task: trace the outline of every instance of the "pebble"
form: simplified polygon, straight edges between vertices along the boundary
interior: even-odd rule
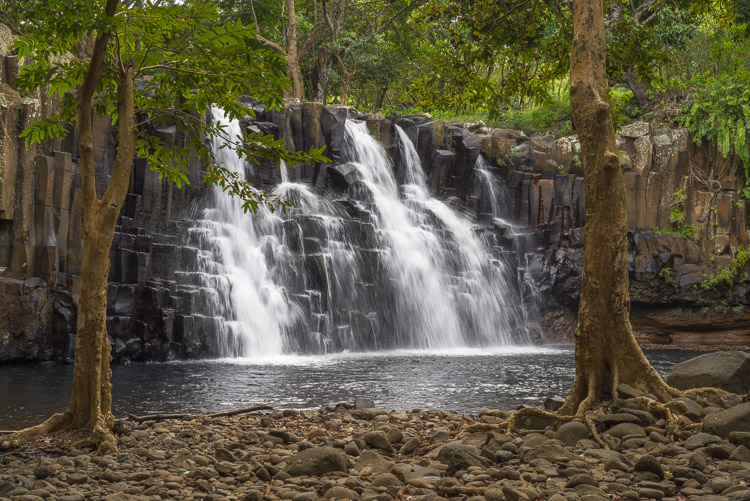
[[[507,435],[500,425],[508,413],[489,409],[476,416],[440,411],[387,412],[362,398],[356,406],[340,405],[317,411],[288,412],[190,421],[167,421],[136,425],[123,421],[117,425],[119,454],[100,457],[71,447],[70,441],[54,437],[42,447],[27,445],[35,453],[3,455],[0,466],[0,499],[11,498],[19,501],[100,499],[104,501],[173,499],[228,500],[233,501],[351,499],[390,501],[396,498],[429,501],[452,499],[503,501],[541,499],[553,501],[583,501],[655,499],[750,499],[750,432],[728,433],[729,440],[706,433],[697,433],[676,441],[669,440],[664,421],[639,408],[634,402],[620,398],[598,420],[598,431],[614,450],[603,450],[593,438],[587,425],[576,420],[533,433]],[[691,419],[706,412],[691,406]],[[725,407],[736,407],[736,399],[726,399]]]

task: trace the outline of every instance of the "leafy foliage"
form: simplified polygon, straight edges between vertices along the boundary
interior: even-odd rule
[[[43,87],[48,96],[57,95],[61,100],[58,112],[44,120],[34,122],[21,133],[27,144],[65,135],[77,118],[77,100],[75,90],[83,81],[88,68],[89,39],[110,33],[104,68],[93,99],[93,107],[98,116],[110,116],[113,121],[134,119],[138,124],[137,156],[147,161],[150,168],[178,186],[188,182],[187,172],[192,157],[200,159],[207,168],[206,182],[219,185],[246,199],[246,209],[256,210],[260,203],[273,207],[278,200],[259,192],[218,163],[213,153],[205,147],[206,139],[220,137],[249,161],[261,157],[287,161],[291,164],[325,160],[320,149],[312,149],[308,154],[287,151],[283,142],[259,133],[246,133],[241,140],[229,137],[224,127],[206,119],[206,110],[213,105],[220,106],[231,120],[254,116],[253,110],[239,99],[249,95],[273,109],[283,106],[282,91],[286,84],[284,60],[277,54],[264,48],[248,48],[256,33],[254,27],[235,21],[219,24],[219,9],[213,1],[199,1],[180,4],[142,2],[122,4],[113,17],[106,17],[103,3],[81,0],[49,0],[35,10],[35,19],[46,21],[31,25],[12,47],[25,62],[20,70],[17,87],[28,92]],[[117,117],[118,86],[123,67],[134,67],[135,89],[135,117]],[[161,128],[173,128],[178,139],[172,145],[153,132]]]
[[[736,280],[743,278],[742,274],[750,259],[750,249],[746,247],[740,246],[737,249],[734,257],[728,266],[718,268],[712,276],[697,284],[702,290],[707,291],[716,290],[723,287],[728,288],[733,286]]]
[[[737,154],[745,167],[746,176],[750,175],[750,71],[742,71],[734,75],[725,75],[720,78],[705,76],[699,80],[699,87],[693,99],[692,105],[685,109],[679,117],[680,123],[690,131],[695,142],[700,145],[704,140],[714,144],[724,157],[733,154]]]

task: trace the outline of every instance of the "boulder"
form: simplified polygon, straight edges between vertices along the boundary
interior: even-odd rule
[[[393,463],[376,452],[372,450],[366,450],[361,453],[354,467],[360,472],[369,467],[373,474],[382,474],[389,473],[393,467]]]
[[[334,486],[328,489],[324,495],[324,499],[356,499],[359,497],[357,492],[347,488],[343,486]]]
[[[408,484],[425,479],[434,479],[442,477],[441,471],[434,468],[425,467],[412,464],[400,463],[393,466],[391,473],[397,477],[403,483]]]
[[[327,167],[327,173],[331,180],[334,186],[342,190],[346,189],[361,177],[355,165],[351,163],[346,163]]]
[[[684,415],[690,419],[695,421],[699,420],[703,413],[703,409],[698,403],[693,400],[686,397],[680,397],[673,400],[679,401],[685,403],[687,409]]]
[[[362,436],[362,440],[368,445],[374,448],[382,450],[385,452],[390,453],[395,452],[385,433],[381,431],[371,431],[366,433]]]
[[[355,399],[354,404],[354,408],[356,409],[371,408],[375,408],[375,404],[373,400],[367,398],[359,397]],[[351,164],[346,164],[349,165]]]
[[[319,476],[332,471],[348,472],[346,457],[345,457],[341,450],[328,446],[306,449],[293,456],[285,470],[288,474],[294,477],[301,476]]]
[[[649,123],[645,122],[636,122],[629,125],[623,126],[620,130],[618,134],[623,137],[628,138],[632,138],[634,139],[639,137],[646,136],[650,134],[650,127]]]
[[[572,421],[562,425],[556,432],[554,438],[567,446],[574,446],[580,440],[589,438],[591,435],[588,426],[581,422],[577,421]]]
[[[644,429],[640,426],[634,423],[620,423],[607,430],[608,431],[604,432],[610,435],[619,439],[623,439],[623,437],[628,436],[635,435],[639,436],[646,437],[647,435]]]
[[[483,466],[487,460],[481,457],[481,453],[477,448],[463,444],[459,442],[451,442],[440,447],[437,455],[437,459],[448,466],[448,474],[452,475],[459,470],[468,468],[471,466]]]
[[[668,384],[681,390],[704,387],[715,387],[723,389],[732,393],[743,394],[750,391],[750,354],[744,352],[734,351],[729,352],[725,351],[706,354],[676,365],[667,379]]]
[[[728,437],[731,432],[750,432],[750,402],[729,408],[725,410],[707,415],[703,421],[703,430],[707,433],[718,435],[722,437]]]
[[[634,471],[644,471],[652,473],[656,475],[661,479],[664,479],[665,475],[664,470],[661,464],[657,458],[648,454],[644,455],[637,460],[634,466]]]
[[[352,411],[352,416],[357,419],[370,420],[374,419],[378,416],[387,414],[386,410],[375,408],[357,408]]]

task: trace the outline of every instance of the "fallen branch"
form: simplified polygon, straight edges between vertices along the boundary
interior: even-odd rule
[[[179,420],[191,420],[201,418],[211,418],[226,417],[253,412],[265,410],[274,410],[273,407],[263,404],[258,404],[251,406],[233,410],[207,414],[190,414],[186,413],[178,414],[157,414],[138,416],[128,413],[127,416],[128,420],[135,421],[139,423],[147,421],[164,420],[168,420],[172,419]]]

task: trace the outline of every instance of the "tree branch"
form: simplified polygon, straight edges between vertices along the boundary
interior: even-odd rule
[[[377,35],[383,31],[391,24],[407,9],[411,6],[422,2],[425,0],[419,0],[406,5],[392,16],[375,31],[371,35]]]
[[[159,414],[140,416],[136,416],[132,414],[127,414],[128,420],[138,422],[138,423],[146,421],[170,419],[189,419],[204,418],[227,417],[241,414],[266,410],[274,410],[273,407],[263,404],[258,404],[253,406],[227,411],[208,414]]]
[[[103,31],[95,40],[90,60],[84,79],[79,88],[78,95],[79,145],[82,191],[82,198],[85,218],[89,215],[94,214],[98,200],[95,184],[95,174],[93,145],[92,102],[93,96],[102,76],[110,35],[110,31]],[[119,4],[119,0],[107,0],[105,7],[105,13],[107,17],[113,17]],[[84,221],[86,227],[86,219]]]
[[[278,52],[283,55],[287,55],[287,51],[280,45],[267,39],[260,34],[260,27],[254,7],[253,0],[249,0],[250,11],[253,18],[256,29],[255,38],[262,43],[268,47]]]
[[[117,100],[119,142],[113,168],[113,172],[108,186],[102,198],[102,207],[106,212],[107,223],[114,225],[127,194],[136,146],[137,130],[135,126],[134,93],[134,62],[123,63],[123,71],[119,74]]]

